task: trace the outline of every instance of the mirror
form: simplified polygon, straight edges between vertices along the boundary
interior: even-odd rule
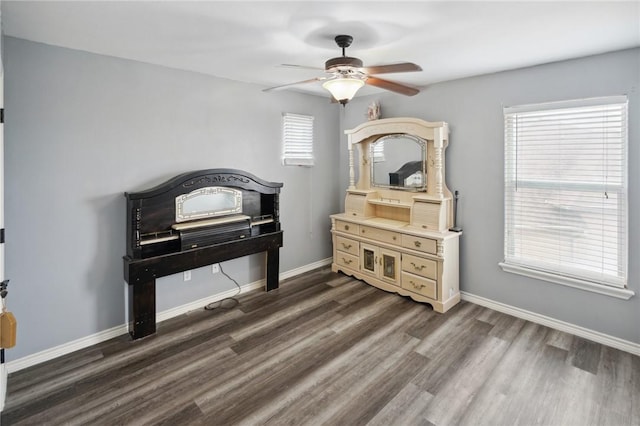
[[[371,182],[372,186],[418,191],[424,191],[426,187],[426,141],[416,136],[405,134],[390,134],[382,137],[370,144],[371,174]]]
[[[180,222],[242,212],[242,191],[231,188],[223,187],[205,187],[193,191],[187,194],[180,195],[175,198],[176,214],[176,222]]]

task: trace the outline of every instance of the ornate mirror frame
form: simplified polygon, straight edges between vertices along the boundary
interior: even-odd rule
[[[424,159],[426,167],[426,187],[424,192],[439,199],[452,197],[444,182],[445,170],[444,151],[448,144],[448,124],[444,122],[429,122],[415,118],[388,118],[366,122],[353,129],[344,131],[348,138],[349,164],[349,190],[372,190],[371,161],[370,145],[381,137],[396,134],[404,134],[417,137],[426,141],[426,155]],[[355,180],[354,159],[354,146],[359,146],[359,172],[358,181]]]

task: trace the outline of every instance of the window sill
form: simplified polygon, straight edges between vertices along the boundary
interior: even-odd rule
[[[524,267],[500,262],[499,266],[506,272],[512,273],[571,287],[604,295],[621,299],[627,300],[635,295],[634,291],[624,288],[620,288],[604,285],[597,284],[583,280],[560,276],[555,274],[540,271]]]

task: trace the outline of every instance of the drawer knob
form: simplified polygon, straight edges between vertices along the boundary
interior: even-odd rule
[[[349,229],[349,225],[345,225],[344,228],[347,232]]]
[[[397,238],[398,237],[394,236],[391,238],[395,241]]]
[[[417,265],[413,262],[411,262],[411,264],[414,268],[415,270],[420,271],[422,270],[427,266],[423,265]]]
[[[421,247],[421,242],[417,240],[414,241],[415,247],[419,247],[417,248]]]

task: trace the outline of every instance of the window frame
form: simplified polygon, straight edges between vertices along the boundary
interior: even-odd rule
[[[628,236],[629,232],[628,221],[628,147],[629,143],[628,132],[628,100],[626,96],[610,96],[605,97],[507,107],[503,109],[504,131],[504,260],[499,264],[504,271],[542,280],[624,299],[629,299],[635,293],[627,288],[629,251]],[[566,182],[551,179],[542,181],[521,179],[525,172],[519,174],[514,157],[518,136],[512,133],[513,124],[511,120],[525,116],[540,113],[553,114],[555,109],[557,116],[573,108],[577,109],[609,105],[622,105],[621,141],[623,156],[622,162],[623,176],[622,184],[618,185],[616,194],[622,194],[622,204],[619,208],[624,209],[622,218],[616,223],[623,228],[624,240],[617,249],[618,262],[622,261],[623,275],[619,283],[614,279],[603,282],[589,278],[590,273],[572,274],[566,263],[559,261],[559,268],[536,262],[534,256],[516,255],[512,245],[517,243],[517,233],[513,232],[515,226],[523,226],[524,216],[517,218],[515,223],[510,215],[511,210],[516,210],[514,195],[518,188],[522,188],[557,189],[568,191],[583,192],[584,195],[575,195],[576,199],[583,200],[588,197],[588,192],[601,191],[611,191],[614,185],[603,182]],[[604,146],[609,141],[602,141]],[[513,205],[508,203],[513,199]],[[512,216],[518,216],[513,211]]]

